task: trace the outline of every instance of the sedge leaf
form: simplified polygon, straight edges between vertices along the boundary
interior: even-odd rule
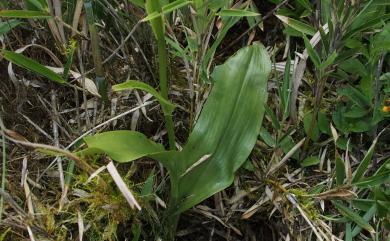
[[[375,147],[377,142],[377,137],[373,142],[363,159],[356,170],[354,174],[352,179],[352,183],[354,183],[360,180],[361,178],[367,170],[367,168],[372,158]]]

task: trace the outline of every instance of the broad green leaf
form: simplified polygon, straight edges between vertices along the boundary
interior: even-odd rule
[[[245,10],[237,9],[224,9],[222,10],[215,15],[229,17],[253,17],[261,15],[258,13]]]
[[[0,13],[0,17],[11,18],[31,18],[33,19],[52,18],[52,17],[48,12],[44,11],[38,11],[20,10],[1,10]]]
[[[1,53],[5,59],[23,68],[25,68],[43,76],[55,82],[62,84],[66,83],[66,82],[62,77],[46,67],[35,61],[21,54],[10,51],[4,50],[2,50]]]
[[[354,174],[352,179],[352,183],[354,183],[360,180],[361,178],[367,170],[369,163],[371,162],[375,147],[377,142],[377,137],[373,142],[363,159],[360,163]]]
[[[164,150],[163,146],[147,139],[147,137],[141,133],[133,131],[119,130],[121,131],[114,131],[106,132],[83,138],[89,148],[96,149],[101,151],[105,153],[109,156],[114,160],[122,163],[131,161],[149,155],[157,153],[163,152]]]
[[[7,33],[12,29],[22,23],[21,21],[15,19],[11,19],[3,22],[0,22],[0,36]]]
[[[235,171],[244,163],[254,146],[258,136],[264,112],[264,107],[267,100],[267,82],[271,67],[270,59],[264,47],[258,44],[241,49],[223,65],[216,67],[212,75],[215,84],[206,102],[186,145],[176,157],[176,165],[167,168],[171,170],[175,168],[178,181],[177,192],[175,209],[178,214],[229,186],[233,181]],[[209,158],[200,163],[198,161],[210,154]]]
[[[278,18],[284,23],[301,33],[313,36],[316,32],[316,30],[311,26],[307,24],[297,20],[293,19],[292,18],[280,15],[274,15]]]
[[[354,222],[362,228],[365,229],[370,232],[373,233],[375,232],[374,228],[365,220],[360,216],[354,212],[354,211],[347,207],[342,204],[341,202],[337,201],[332,201],[332,203],[338,210],[341,214],[350,220]]]
[[[320,163],[320,159],[318,157],[314,156],[310,156],[306,158],[301,162],[301,166],[303,167],[307,167],[316,165]]]
[[[145,91],[151,94],[158,100],[162,107],[165,115],[171,115],[174,109],[175,109],[175,105],[170,102],[170,101],[165,99],[161,94],[157,92],[154,88],[147,84],[142,82],[133,80],[130,80],[124,83],[115,85],[112,87],[113,91],[119,91],[131,89],[137,89]]]

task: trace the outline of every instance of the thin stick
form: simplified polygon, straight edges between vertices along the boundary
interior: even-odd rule
[[[57,147],[59,147],[59,137],[58,124],[58,120],[57,115],[58,115],[57,111],[56,100],[56,95],[53,89],[51,95],[51,100],[52,108],[54,113],[53,114],[52,124],[54,140],[54,145]],[[62,158],[60,157],[57,158],[57,163],[59,174],[61,189],[63,193],[64,191],[64,185],[65,187],[64,180],[64,175],[62,162]]]
[[[1,128],[2,142],[2,155],[3,159],[2,166],[2,174],[1,185],[1,189],[4,193],[5,191],[6,173],[6,153],[5,136],[3,130],[3,128]],[[0,203],[0,223],[2,220],[3,207],[4,201],[3,196],[1,196]],[[0,119],[0,121],[2,125],[2,121]]]

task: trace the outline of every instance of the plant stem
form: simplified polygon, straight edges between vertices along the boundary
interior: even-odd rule
[[[160,85],[161,95],[166,99],[168,99],[168,60],[167,47],[165,42],[165,38],[164,29],[165,28],[164,21],[164,17],[161,17],[161,19],[157,18],[155,21],[156,25],[154,29],[156,36],[158,48],[159,75],[160,81]],[[174,151],[175,147],[175,133],[173,124],[172,115],[168,115],[164,113],[165,122],[165,126],[167,130],[168,135],[169,149]],[[158,1],[153,2],[155,8],[157,8],[159,12],[162,12],[161,7]],[[153,22],[152,27],[153,29]]]
[[[104,78],[104,74],[102,64],[102,59],[99,45],[100,39],[97,33],[97,31],[95,25],[95,19],[93,10],[92,1],[90,0],[86,0],[84,4],[84,5],[86,12],[88,23],[90,33],[92,53],[93,58],[95,67],[96,77],[96,82],[98,89],[99,93],[102,97],[103,101],[106,102],[108,101],[107,88],[108,84],[106,79]]]
[[[6,175],[6,148],[5,137],[3,131],[4,130],[1,130],[2,140],[2,155],[3,159],[2,166],[2,171],[1,186],[1,190],[4,191],[5,191]],[[4,204],[4,200],[3,197],[1,197],[0,202],[0,221],[2,220],[2,216]]]

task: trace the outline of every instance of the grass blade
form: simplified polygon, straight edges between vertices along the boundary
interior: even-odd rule
[[[258,16],[261,14],[245,10],[237,9],[224,9],[222,10],[215,15],[227,17],[253,17]]]
[[[371,233],[375,233],[375,231],[373,227],[365,220],[364,219],[349,208],[345,206],[338,201],[332,201],[332,203],[337,209],[341,214],[350,220],[354,222],[362,228],[370,232]]]
[[[354,174],[352,179],[352,183],[355,183],[361,179],[361,178],[367,170],[367,168],[369,164],[372,159],[373,154],[377,141],[377,137],[373,142],[363,159],[356,170]]]
[[[13,63],[23,68],[25,68],[45,77],[49,79],[54,82],[61,84],[65,84],[66,82],[62,77],[51,70],[42,65],[34,60],[27,57],[21,54],[10,51],[4,50],[1,51],[1,52],[4,58]]]
[[[52,18],[52,17],[48,12],[44,11],[38,11],[20,10],[1,10],[0,13],[0,17],[9,18],[24,18],[39,19],[43,19]]]
[[[113,91],[119,91],[131,89],[137,89],[145,91],[151,94],[158,100],[162,107],[164,111],[164,115],[171,115],[174,109],[175,109],[175,105],[170,102],[170,101],[166,99],[152,87],[149,85],[145,83],[138,81],[132,80],[130,80],[124,83],[115,85],[112,87]]]

